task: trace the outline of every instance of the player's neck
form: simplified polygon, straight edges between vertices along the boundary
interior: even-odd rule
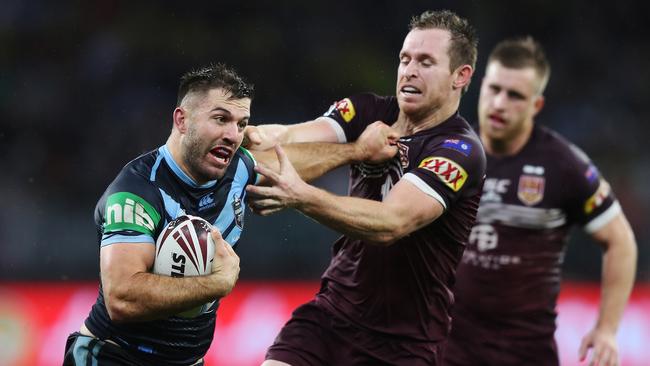
[[[432,111],[424,115],[408,115],[401,111],[400,111],[397,122],[392,126],[404,135],[412,135],[418,132],[435,127],[446,121],[458,110],[459,102],[453,103],[449,103],[442,107]]]
[[[485,150],[487,154],[498,157],[513,156],[519,153],[525,146],[528,142],[532,134],[533,128],[533,123],[528,128],[524,129],[514,136],[509,138],[493,138],[487,135],[484,131],[480,131],[480,138]]]
[[[192,174],[189,168],[186,163],[186,161],[182,155],[179,138],[173,134],[169,136],[166,145],[172,158],[178,167],[190,178],[198,185],[201,185],[207,182],[206,180],[199,180],[196,176]]]

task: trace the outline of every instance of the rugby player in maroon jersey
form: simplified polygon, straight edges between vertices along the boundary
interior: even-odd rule
[[[436,11],[414,17],[400,53],[395,96],[379,96],[369,93],[353,95],[337,102],[322,116],[310,121],[294,125],[265,125],[247,130],[250,140],[258,143],[254,148],[268,147],[278,143],[313,141],[345,142],[356,140],[368,126],[370,131],[394,140],[398,154],[391,160],[383,162],[371,161],[352,165],[349,197],[337,196],[307,184],[299,178],[279,146],[276,151],[282,163],[278,174],[258,166],[258,172],[267,177],[272,187],[248,187],[251,207],[260,214],[268,214],[286,207],[291,207],[344,234],[333,246],[333,256],[329,267],[323,275],[321,289],[314,299],[296,309],[268,351],[264,365],[439,365],[451,322],[449,314],[453,298],[451,290],[456,268],[460,260],[475,218],[485,172],[485,156],[478,137],[467,122],[457,113],[462,93],[470,83],[477,52],[477,42],[474,31],[467,21],[448,11]]]
[[[544,105],[543,92],[550,76],[550,66],[539,43],[527,37],[506,40],[498,44],[490,55],[481,88],[479,102],[480,137],[487,154],[487,173],[476,224],[472,230],[468,246],[458,269],[455,289],[456,301],[452,314],[453,324],[445,359],[447,365],[557,365],[559,361],[554,339],[557,297],[560,290],[561,267],[570,228],[574,225],[580,226],[604,248],[600,312],[592,330],[585,335],[579,350],[579,358],[584,360],[588,349],[592,349],[591,365],[618,365],[616,331],[633,284],[636,262],[636,243],[629,224],[609,185],[584,153],[555,132],[534,122],[534,118]]]

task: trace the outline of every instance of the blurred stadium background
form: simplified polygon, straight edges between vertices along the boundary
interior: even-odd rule
[[[256,86],[252,123],[297,122],[323,113],[333,101],[360,91],[394,94],[397,57],[410,17],[427,9],[449,8],[470,19],[480,34],[479,57],[475,79],[460,108],[463,115],[475,121],[479,85],[488,51],[503,37],[530,33],[544,44],[553,67],[545,108],[537,120],[561,132],[588,153],[609,180],[633,226],[639,246],[638,283],[619,334],[625,365],[646,365],[643,350],[650,340],[650,227],[647,223],[650,212],[650,166],[648,97],[650,46],[647,39],[648,2],[593,3],[586,1],[556,2],[540,1],[448,1],[263,2],[157,2],[4,0],[0,9],[0,131],[0,199],[5,209],[0,210],[0,365],[60,365],[66,334],[77,329],[95,298],[98,276],[98,246],[93,220],[94,205],[107,185],[127,161],[162,144],[169,134],[178,78],[183,72],[209,62],[220,61],[234,66]],[[328,263],[330,246],[337,234],[292,211],[261,219],[247,212],[245,232],[237,248],[242,261],[240,284],[223,306],[208,365],[255,365],[294,305],[310,297],[318,287],[317,279]],[[596,313],[601,250],[577,231],[567,249],[558,336],[564,365],[576,364],[577,343]],[[347,169],[341,169],[320,180],[318,184],[338,193],[345,194]]]

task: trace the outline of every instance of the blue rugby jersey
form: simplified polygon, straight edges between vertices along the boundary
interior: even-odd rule
[[[182,171],[171,155],[167,147],[164,146],[140,156],[127,164],[108,187],[98,202],[95,211],[95,219],[100,247],[117,243],[137,243],[148,242],[154,245],[158,236],[169,222],[184,214],[199,216],[210,222],[221,231],[223,238],[233,247],[239,239],[244,225],[245,186],[256,182],[257,175],[254,171],[255,159],[242,147],[235,153],[223,177],[200,185]],[[190,364],[204,356],[212,342],[218,302],[214,303],[207,311],[194,318],[171,317],[153,321],[116,324],[111,321],[106,308],[102,288],[100,284],[98,298],[85,322],[88,329],[100,339],[110,339],[129,351],[137,358],[149,364]]]

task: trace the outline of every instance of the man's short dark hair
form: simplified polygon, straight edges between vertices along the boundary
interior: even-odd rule
[[[183,99],[188,93],[197,91],[204,92],[212,89],[221,88],[230,93],[232,98],[239,99],[248,98],[253,100],[254,88],[253,84],[248,84],[234,69],[229,67],[222,63],[216,63],[186,73],[181,77],[178,91],[177,104],[179,107]]]
[[[448,10],[442,10],[438,11],[426,11],[419,15],[412,18],[409,26],[409,30],[421,29],[438,29],[450,31],[451,41],[448,53],[450,60],[450,71],[452,72],[461,65],[467,64],[475,68],[476,61],[477,57],[478,37],[475,30],[466,19],[462,18],[453,12]]]
[[[543,92],[550,76],[551,69],[550,64],[546,56],[542,45],[531,36],[520,36],[506,39],[498,43],[489,55],[488,64],[494,61],[498,62],[507,68],[520,69],[531,67],[536,71],[541,81],[541,87],[540,92]]]

